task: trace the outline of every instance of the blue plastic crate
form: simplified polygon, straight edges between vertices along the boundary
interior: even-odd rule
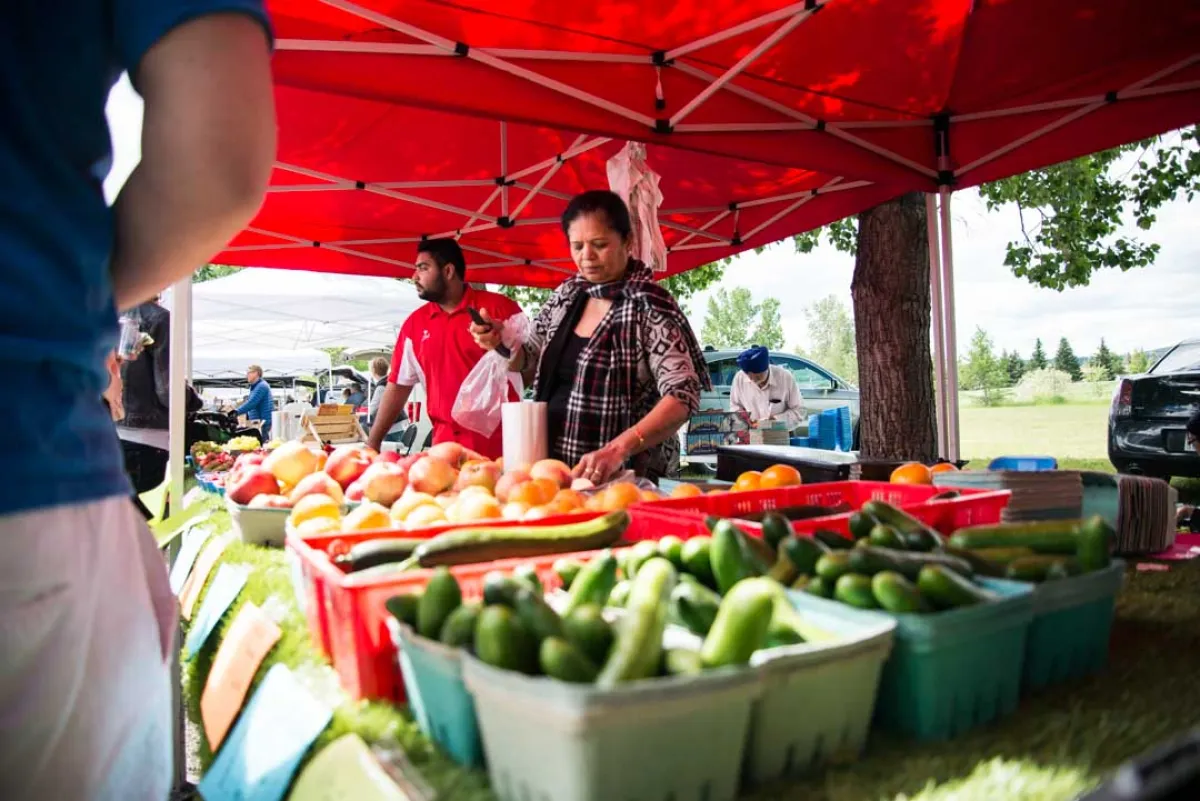
[[[992,460],[988,467],[988,471],[1004,471],[1035,472],[1056,470],[1058,465],[1056,458],[1045,456],[1004,456]]]
[[[1033,613],[1032,584],[981,578],[980,583],[1003,596],[999,601],[935,613],[894,615],[880,611],[851,610],[853,614],[889,617],[897,621],[893,650],[884,668],[876,710],[876,720],[881,726],[926,741],[950,739],[976,727],[1002,718],[1014,712],[1019,700],[1026,640]],[[831,605],[839,602],[819,599]]]
[[[397,648],[400,666],[410,707],[423,733],[434,742],[456,763],[469,767],[483,766],[484,758],[474,701],[462,678],[462,651],[419,636],[409,628],[389,618],[388,625]]]
[[[831,450],[836,449],[836,415],[830,416],[825,412],[809,417],[809,432],[810,447]]]
[[[1087,675],[1103,668],[1107,661],[1116,596],[1120,590],[1125,572],[1125,562],[1115,559],[1108,568],[1083,575],[1034,585],[1032,593],[1034,617],[1028,632],[1023,678],[1024,689],[1034,690]]]
[[[835,438],[837,449],[847,452],[853,450],[853,430],[850,407],[841,405],[833,410],[836,422]]]

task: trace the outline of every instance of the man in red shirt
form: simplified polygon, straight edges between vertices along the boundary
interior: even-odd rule
[[[388,382],[368,439],[368,446],[378,450],[389,429],[399,417],[416,383],[423,384],[427,395],[426,406],[433,426],[434,442],[454,441],[489,458],[498,458],[503,450],[500,428],[489,438],[459,425],[452,417],[451,412],[460,388],[467,375],[485,353],[475,342],[469,330],[471,323],[468,307],[472,307],[485,316],[498,323],[521,311],[517,304],[505,296],[469,287],[465,282],[466,265],[462,250],[454,239],[429,239],[419,244],[414,279],[419,298],[428,302],[409,316],[400,330],[392,358]]]

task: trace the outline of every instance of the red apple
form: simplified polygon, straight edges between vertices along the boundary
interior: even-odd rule
[[[272,495],[279,494],[280,488],[279,483],[271,472],[260,466],[255,465],[244,469],[232,476],[226,488],[227,497],[236,504],[248,504],[255,496],[263,494]]]
[[[500,469],[495,463],[488,461],[468,461],[461,469],[454,487],[458,492],[470,486],[477,486],[487,489],[489,494],[493,493],[497,482],[500,477]]]
[[[375,456],[374,461],[379,462],[399,462],[402,458],[399,452],[394,450],[384,451]]]
[[[403,471],[394,463],[386,462],[380,462],[371,465],[359,480],[363,486],[363,499],[390,507],[404,492],[408,483]]]
[[[431,458],[439,460],[457,469],[464,461],[464,447],[458,443],[451,441],[434,444],[425,455]]]
[[[543,459],[533,465],[529,472],[531,478],[543,478],[553,481],[562,489],[570,486],[573,478],[571,469],[563,462],[553,459]]]
[[[357,502],[363,500],[365,486],[361,478],[350,485],[345,491],[344,496],[347,501]]]
[[[435,496],[453,487],[457,478],[457,472],[453,466],[445,461],[431,456],[425,456],[412,465],[408,472],[409,481],[416,491],[430,494]]]
[[[498,480],[495,486],[494,491],[496,498],[503,503],[507,503],[511,490],[517,486],[531,479],[531,477],[528,471],[524,469],[518,468],[503,474]]]
[[[240,467],[244,468],[261,464],[267,456],[265,454],[257,452],[250,452],[239,455],[233,462],[233,467],[236,468]]]
[[[329,496],[339,505],[344,502],[344,495],[340,484],[325,472],[316,472],[302,478],[289,495],[289,500],[293,505],[303,497],[314,494],[323,494]]]
[[[340,446],[329,456],[325,466],[325,472],[330,476],[344,489],[359,478],[379,455],[372,449],[359,446]]]

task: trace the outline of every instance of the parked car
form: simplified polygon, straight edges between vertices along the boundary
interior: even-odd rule
[[[795,378],[809,414],[815,414],[824,410],[841,406],[850,406],[851,417],[856,429],[859,415],[859,390],[848,382],[810,360],[791,354],[771,351],[769,355],[770,363],[788,369]],[[731,388],[734,377],[740,369],[737,365],[737,358],[741,350],[717,350],[707,347],[704,353],[713,386],[713,391],[702,393],[700,408],[729,410]]]
[[[1200,455],[1187,447],[1186,423],[1200,408],[1200,338],[1181,342],[1164,354],[1145,374],[1123,377],[1117,383],[1110,412],[1108,431],[1108,451],[1110,460],[1119,472],[1152,476],[1167,479],[1173,476],[1200,477]]]

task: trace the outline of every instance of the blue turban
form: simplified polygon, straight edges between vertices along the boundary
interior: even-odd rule
[[[744,371],[750,373],[764,373],[768,371],[769,365],[769,353],[766,347],[759,346],[755,346],[746,350],[739,355],[737,359],[738,366]]]

